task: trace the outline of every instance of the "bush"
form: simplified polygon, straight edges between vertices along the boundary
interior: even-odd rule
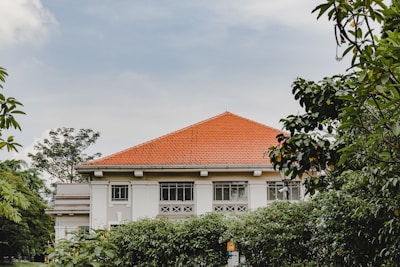
[[[119,249],[117,258],[121,259],[122,266],[197,266],[203,264],[206,266],[220,266],[226,264],[226,253],[225,244],[221,237],[226,230],[226,226],[224,222],[222,214],[211,214],[198,217],[194,217],[181,221],[176,221],[165,219],[146,219],[119,226],[113,233],[113,241]]]
[[[76,232],[71,239],[67,240],[65,239],[59,240],[55,246],[48,249],[48,259],[50,263],[50,266],[57,267],[90,267],[88,266],[99,267],[114,266],[114,262],[119,260],[115,257],[116,255],[117,247],[110,240],[110,232],[103,230],[96,230],[89,234],[81,232]]]
[[[233,225],[232,233],[233,239],[237,245],[241,254],[246,257],[246,264],[254,267],[261,266],[297,266],[307,266],[313,264],[309,260],[311,252],[307,242],[311,239],[310,219],[313,208],[313,202],[292,203],[286,202],[276,202],[266,207],[258,210],[249,214]]]

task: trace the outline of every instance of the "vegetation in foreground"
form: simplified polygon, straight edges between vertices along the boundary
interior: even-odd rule
[[[10,264],[3,263],[5,264],[0,264],[1,267],[43,267],[48,266],[48,265],[44,263],[28,262],[17,262],[13,263],[8,263]]]

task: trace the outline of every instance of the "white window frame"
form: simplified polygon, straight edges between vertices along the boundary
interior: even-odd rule
[[[114,183],[110,183],[109,190],[109,198],[111,208],[114,204],[123,204],[128,205],[131,198],[131,187],[129,182],[112,182]],[[114,188],[116,187],[126,187],[127,189],[127,197],[122,199],[119,199],[113,198]]]
[[[300,181],[278,182],[267,182],[267,191],[266,189],[267,196],[267,200],[268,202],[279,201],[300,201],[302,198],[301,191],[302,193],[301,186],[302,186]],[[298,196],[294,198],[293,199],[294,196]]]
[[[159,192],[160,196],[159,198],[160,202],[193,202],[194,200],[194,182],[160,182],[159,185]],[[190,197],[188,198],[186,197],[188,193],[187,190],[189,190],[190,194],[189,192]],[[163,197],[165,196],[165,191],[164,190],[168,191],[167,192],[167,197]],[[174,197],[171,196],[174,195]]]
[[[244,181],[238,182],[231,181],[225,182],[213,182],[213,201],[235,202],[248,202],[249,197],[248,196],[248,182]],[[216,192],[219,188],[221,191],[221,199],[217,199],[217,195],[220,195]],[[241,196],[240,195],[241,190],[245,194]]]

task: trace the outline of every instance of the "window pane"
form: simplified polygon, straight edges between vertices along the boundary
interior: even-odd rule
[[[284,193],[287,193],[283,191],[284,186],[282,185],[283,186],[278,186],[276,187],[277,191],[277,194],[276,199],[278,200],[282,200],[286,199],[284,197]]]
[[[215,191],[214,200],[223,200],[222,189],[223,188],[218,187],[214,189],[216,190]]]
[[[224,187],[223,190],[223,200],[230,200],[230,196],[229,187]]]
[[[180,187],[177,189],[177,199],[183,201],[184,193],[183,187],[182,186],[178,186]]]
[[[169,189],[170,191],[170,199],[168,200],[176,200],[176,198],[177,192],[176,187],[173,187]]]
[[[298,184],[292,184],[291,189],[292,189],[291,192],[291,200],[300,200],[300,189]]]
[[[268,200],[276,200],[277,198],[276,189],[275,185],[271,185],[268,190],[269,190]]]
[[[169,200],[168,191],[169,193],[168,188],[163,188],[161,189],[162,191],[161,196],[161,200],[165,200],[165,201]]]
[[[238,200],[238,186],[235,186],[235,185],[231,187],[231,199],[229,200]]]
[[[245,186],[240,186],[238,190],[239,196],[238,194],[238,199],[241,200],[247,200],[247,191]]]
[[[192,192],[193,188],[191,186],[186,188],[185,189],[185,199],[183,200],[193,200],[192,196]]]

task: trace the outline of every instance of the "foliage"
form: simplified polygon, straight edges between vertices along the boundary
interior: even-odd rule
[[[0,171],[0,178],[3,183],[0,187],[3,191],[10,187],[14,189],[12,196],[8,201],[12,200],[20,202],[29,203],[29,206],[23,206],[24,209],[19,209],[14,211],[15,217],[10,217],[4,215],[0,216],[0,240],[1,246],[0,253],[0,257],[6,256],[20,258],[32,259],[34,258],[39,259],[43,256],[45,247],[53,232],[54,221],[50,216],[45,214],[46,205],[37,192],[32,191],[21,178],[4,171]],[[1,201],[2,204],[7,202]]]
[[[22,221],[21,214],[21,210],[26,210],[30,206],[30,202],[26,197],[20,190],[21,182],[13,181],[15,177],[12,175],[3,171],[0,171],[0,216],[4,217],[17,223]]]
[[[136,221],[126,225],[120,226],[116,229],[113,239],[119,249],[118,258],[120,258],[121,262],[118,266],[161,266],[164,264],[171,265],[174,254],[174,249],[173,242],[176,231],[176,227],[175,223],[166,219],[153,220],[147,219]]]
[[[117,228],[114,238],[119,249],[119,257],[123,263],[121,266],[161,266],[165,264],[168,266],[198,266],[202,264],[206,266],[220,266],[226,263],[226,243],[221,239],[227,228],[222,214],[209,214],[204,216],[189,218],[183,221],[174,221],[166,219],[160,219],[154,220],[146,219],[124,225]]]
[[[97,230],[90,234],[76,233],[72,239],[59,241],[48,250],[51,266],[108,266],[157,266],[222,266],[226,264],[226,241],[223,237],[227,229],[227,222],[223,214],[210,214],[191,218],[181,221],[166,219],[144,219],[119,226],[110,232],[103,230]]]
[[[38,142],[34,147],[36,154],[30,153],[28,155],[32,160],[34,167],[42,171],[45,171],[60,182],[84,182],[82,176],[77,173],[74,167],[79,163],[92,160],[102,155],[100,153],[96,153],[90,156],[85,154],[83,151],[96,142],[100,135],[101,134],[90,129],[80,129],[76,134],[73,128],[58,128],[49,132],[49,138],[45,138],[42,143]]]
[[[379,243],[376,238],[378,230],[382,223],[381,221],[373,216],[364,216],[372,212],[371,207],[368,202],[360,198],[355,197],[342,191],[330,191],[318,196],[318,205],[319,209],[316,210],[316,219],[310,243],[310,247],[312,251],[313,258],[323,266],[381,266],[382,261],[374,257],[379,254]]]
[[[310,192],[329,190],[316,198],[321,207],[320,218],[312,240],[316,255],[323,265],[358,266],[391,266],[400,259],[398,238],[400,226],[399,210],[400,202],[399,196],[400,164],[400,44],[399,21],[400,1],[393,1],[389,8],[381,0],[329,0],[321,4],[314,9],[319,18],[326,16],[334,25],[338,51],[342,51],[338,57],[351,56],[352,60],[348,70],[348,74],[327,79],[333,81],[341,81],[331,86],[324,86],[326,79],[316,83],[299,79],[293,84],[293,93],[306,110],[306,116],[290,116],[283,121],[291,136],[278,136],[279,146],[270,148],[269,153],[276,169],[289,167],[288,174],[296,175],[309,174],[306,183]],[[315,137],[322,131],[335,134],[332,136]],[[376,35],[374,27],[382,27],[381,36]],[[335,126],[330,130],[333,121]]]
[[[116,257],[117,246],[110,241],[110,232],[106,230],[96,230],[91,233],[78,232],[69,240],[65,239],[59,240],[56,245],[48,248],[47,252],[49,253],[48,258],[50,263],[49,266],[72,267],[87,267],[91,266],[95,267],[110,266],[115,266],[119,262]]]
[[[266,207],[259,209],[241,218],[231,229],[232,239],[237,245],[240,251],[246,258],[246,264],[256,267],[259,266],[299,266],[312,265],[311,256],[311,250],[308,245],[311,235],[312,216],[313,206],[312,202],[293,203],[285,202],[276,202]]]
[[[9,136],[4,139],[3,134],[4,130],[14,129],[21,130],[21,126],[17,121],[14,116],[20,114],[26,114],[18,108],[20,108],[23,105],[13,97],[7,97],[3,94],[0,94],[0,149],[5,147],[9,151],[13,150],[17,151],[17,147],[22,146],[15,142],[13,136]],[[5,68],[0,67],[0,89],[3,89],[3,84],[7,75]]]
[[[1,162],[0,163],[0,169],[6,172],[8,172],[15,176],[19,176],[22,180],[31,191],[35,193],[46,195],[50,194],[50,189],[45,185],[45,180],[41,178],[38,170],[34,168],[28,168],[28,164],[22,160],[6,160]]]
[[[227,219],[224,214],[213,213],[202,216],[190,218],[178,225],[178,228],[174,236],[174,243],[176,256],[174,266],[223,266],[226,262],[226,241],[223,235],[228,229]]]

